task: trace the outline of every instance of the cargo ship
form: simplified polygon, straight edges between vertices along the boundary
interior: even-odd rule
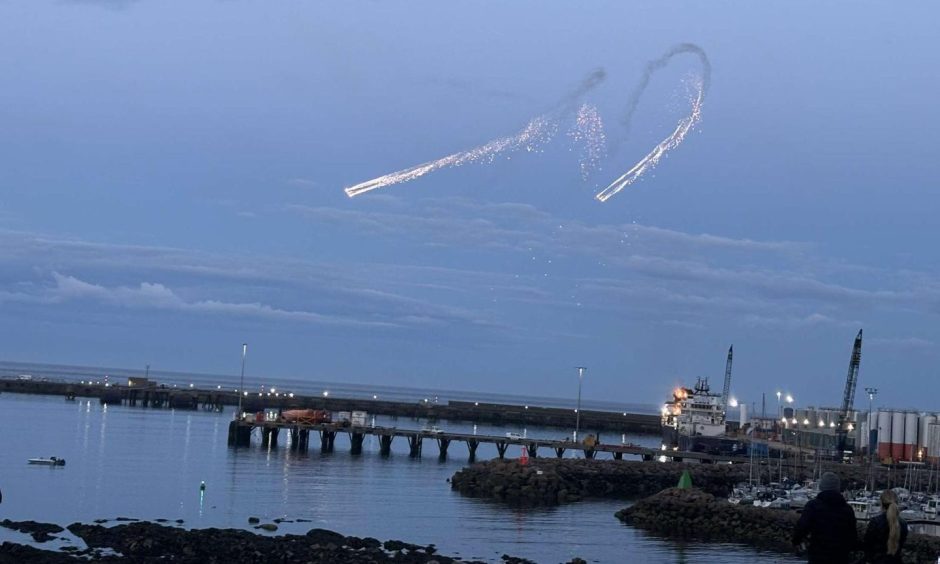
[[[726,409],[730,387],[733,348],[729,348],[727,360],[724,391],[720,394],[711,392],[708,378],[698,378],[693,388],[679,387],[673,391],[672,399],[664,404],[662,411],[662,434],[663,444],[666,449],[729,455],[742,455],[747,453],[746,443],[733,437],[726,436]]]

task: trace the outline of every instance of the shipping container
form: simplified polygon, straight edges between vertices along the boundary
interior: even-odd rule
[[[351,414],[351,424],[355,426],[366,426],[367,424],[368,416],[367,412],[363,411],[352,411]]]

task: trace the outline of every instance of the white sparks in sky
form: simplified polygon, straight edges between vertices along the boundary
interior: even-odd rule
[[[693,97],[691,110],[690,114],[679,121],[674,131],[656,146],[628,171],[595,196],[598,201],[605,202],[624,188],[634,183],[646,172],[654,168],[669,151],[679,146],[691,130],[701,120],[701,110],[704,97],[704,85],[700,80],[697,85],[697,94]]]
[[[607,140],[603,120],[595,106],[588,104],[583,104],[578,111],[575,123],[568,135],[575,143],[581,146],[579,157],[579,166],[582,179],[586,181],[593,171],[598,169],[600,163],[607,154]]]
[[[344,189],[347,195],[353,197],[380,188],[413,180],[440,169],[460,166],[471,163],[492,162],[500,154],[522,150],[533,152],[553,139],[557,131],[557,122],[545,116],[538,116],[530,121],[520,132],[515,135],[496,139],[467,151],[460,152],[432,161],[372,179]]]

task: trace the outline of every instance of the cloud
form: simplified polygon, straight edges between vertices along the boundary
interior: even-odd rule
[[[890,349],[909,350],[917,349],[922,350],[935,349],[935,342],[923,338],[910,336],[912,337],[895,337],[883,338],[881,337],[869,338],[865,340],[865,345],[880,348]]]
[[[77,300],[90,300],[109,305],[130,308],[145,308],[171,310],[193,313],[223,314],[279,320],[295,321],[319,324],[364,327],[399,327],[396,323],[384,321],[373,321],[321,314],[309,311],[279,309],[265,304],[257,303],[235,303],[211,299],[186,301],[169,288],[159,283],[142,282],[138,287],[107,287],[87,282],[74,277],[53,272],[55,287],[50,290],[47,300],[53,302],[61,302]]]
[[[320,186],[318,182],[309,179],[297,177],[295,178],[291,178],[286,181],[287,184],[295,187],[308,189],[317,188]]]

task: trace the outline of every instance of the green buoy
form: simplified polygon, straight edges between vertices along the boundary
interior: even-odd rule
[[[688,470],[686,468],[681,476],[677,486],[680,489],[688,489],[692,487],[692,481],[691,476]]]

